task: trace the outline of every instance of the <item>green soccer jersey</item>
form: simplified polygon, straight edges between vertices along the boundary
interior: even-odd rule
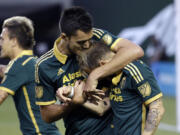
[[[56,41],[53,49],[48,52],[39,59],[36,65],[36,78],[37,86],[36,90],[37,98],[37,102],[35,102],[39,105],[48,105],[52,104],[56,102],[56,98],[55,94],[57,89],[65,85],[74,85],[75,80],[83,79],[77,62],[75,56],[67,56],[60,53],[57,48],[57,44],[59,43],[61,39],[60,38],[56,40]],[[104,129],[109,126],[110,128],[110,123],[112,118],[111,111],[102,117],[100,117],[90,112],[86,109],[82,107],[78,107],[70,113],[64,119],[66,130],[66,135],[101,135],[99,134],[105,135],[104,131],[106,131]],[[93,39],[98,40],[103,40],[109,47],[113,48],[116,44],[117,41],[121,40],[121,39],[114,36],[103,30],[94,28],[93,31]]]
[[[37,58],[33,57],[33,54],[31,50],[24,50],[20,55],[10,62],[5,72],[5,75],[0,86],[0,90],[6,91],[7,92],[12,95],[13,95],[13,99],[15,103],[16,108],[20,122],[20,128],[24,135],[60,135],[57,128],[54,124],[48,124],[43,121],[41,117],[40,112],[39,105],[38,107],[35,103],[35,65],[36,59]]]
[[[110,93],[110,100],[112,109],[114,114],[113,119],[114,131],[114,135],[141,135],[141,134],[144,129],[146,117],[146,113],[148,109],[147,105],[161,97],[162,97],[162,94],[159,88],[152,72],[150,68],[141,61],[135,61],[125,66],[121,73],[112,79],[113,85],[113,86]]]

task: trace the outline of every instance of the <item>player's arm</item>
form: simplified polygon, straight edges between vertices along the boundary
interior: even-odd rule
[[[76,105],[81,104],[84,102],[85,98],[83,96],[83,89],[85,84],[84,82],[76,81],[75,85],[74,87],[70,86],[65,86],[58,89],[56,93],[57,97],[59,97],[61,99],[65,99],[65,100],[62,101],[66,101],[66,99],[67,97],[65,96],[70,94],[68,93],[72,93],[71,96],[72,100],[69,101],[69,103],[65,103],[58,105],[59,104],[55,104],[40,106],[40,109],[43,120],[49,123],[56,121],[62,118],[66,114],[70,112]],[[74,90],[73,91],[73,92],[70,91]]]
[[[90,77],[92,77],[96,79],[102,78],[112,74],[118,71],[124,67],[129,63],[143,56],[144,54],[144,52],[141,47],[126,39],[120,39],[120,38],[116,40],[114,44],[111,48],[112,50],[116,52],[116,54],[110,62],[104,65],[97,68],[90,74]]]
[[[162,98],[160,98],[156,100],[149,104],[149,111],[147,116],[147,120],[146,121],[144,130],[142,134],[143,135],[154,135],[155,132],[160,122],[160,121],[162,118],[165,111],[162,100]]]
[[[56,104],[52,104],[50,105],[41,105],[40,108],[41,115],[43,120],[48,123],[54,122],[60,119],[72,109],[71,106],[72,105],[66,104],[60,104],[62,105]]]
[[[144,54],[144,52],[142,48],[134,43],[126,39],[118,38],[114,38],[114,36],[109,34],[110,35],[106,36],[108,34],[104,34],[106,35],[102,37],[102,40],[106,43],[110,42],[107,40],[111,39],[113,40],[111,47],[112,51],[116,52],[116,54],[110,62],[105,64],[104,65],[97,68],[91,72],[87,80],[86,87],[87,90],[94,89],[97,85],[97,81],[101,78],[103,78],[112,74],[118,71],[124,67],[129,63],[143,56]],[[103,38],[106,37],[108,37],[107,38]],[[109,37],[109,39],[108,38]]]
[[[88,100],[83,104],[84,107],[100,116],[103,116],[106,111],[110,109],[110,101],[108,97],[103,98],[105,99],[99,101],[96,103],[94,103]]]
[[[4,91],[0,89],[0,106],[8,96],[8,92]]]

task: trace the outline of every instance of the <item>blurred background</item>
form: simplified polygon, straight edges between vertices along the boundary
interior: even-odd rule
[[[179,119],[180,115],[178,98],[177,74],[177,59],[177,52],[176,45],[178,42],[176,39],[178,27],[176,24],[177,14],[177,2],[172,0],[152,0],[148,1],[142,0],[90,0],[38,0],[0,0],[0,24],[2,27],[3,20],[9,17],[20,15],[26,16],[33,20],[35,28],[36,47],[34,47],[34,51],[37,56],[40,56],[53,47],[54,40],[58,37],[60,33],[58,24],[61,13],[64,9],[74,5],[83,7],[89,11],[92,14],[94,22],[94,26],[108,31],[117,36],[131,40],[141,46],[145,52],[145,56],[141,59],[150,66],[154,73],[164,95],[164,103],[166,111],[165,115],[155,135],[176,135],[180,134],[180,121]],[[0,135],[14,135],[21,134],[19,130],[19,125],[16,112],[11,98],[8,99],[0,108]],[[57,124],[63,134],[64,132],[64,127],[61,120]],[[7,64],[9,60],[7,59],[0,59],[0,64]]]

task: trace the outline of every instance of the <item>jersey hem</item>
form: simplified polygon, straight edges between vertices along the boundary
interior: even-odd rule
[[[12,90],[5,87],[0,87],[0,91],[1,90],[5,91],[12,95],[15,95],[15,92]]]
[[[151,103],[164,95],[162,93],[161,94],[160,92],[159,94],[149,99],[145,102],[145,105],[147,105]]]
[[[36,105],[50,105],[56,103],[56,101],[54,99],[53,101],[43,102],[36,102]]]
[[[124,38],[119,38],[115,40],[111,47],[111,50],[113,50],[113,49],[116,45],[118,41],[122,40]]]

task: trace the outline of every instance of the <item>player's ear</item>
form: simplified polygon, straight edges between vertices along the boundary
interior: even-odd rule
[[[18,42],[16,38],[12,38],[11,41],[14,42],[10,45],[13,47],[16,47],[18,44]]]
[[[99,63],[100,67],[101,66],[107,63],[109,61],[105,60],[100,60]]]
[[[61,33],[60,36],[62,39],[67,40],[68,40],[68,38],[66,34],[65,33]]]

